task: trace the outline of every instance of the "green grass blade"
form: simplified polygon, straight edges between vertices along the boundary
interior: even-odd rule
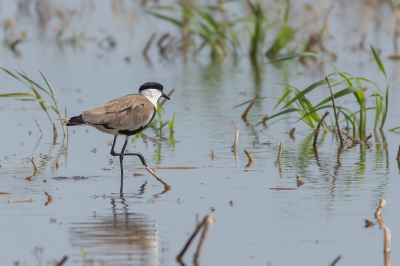
[[[325,79],[323,80],[321,80],[311,85],[299,93],[297,94],[296,92],[296,97],[295,97],[286,104],[283,108],[285,108],[292,104],[292,103],[296,101],[311,91],[318,87],[323,85],[327,83]]]
[[[387,79],[388,79],[387,76],[385,69],[380,59],[378,54],[376,52],[372,45],[370,44],[371,49],[375,59],[377,63],[379,68],[386,78]]]
[[[316,57],[318,59],[326,63],[332,67],[335,71],[339,72],[341,71],[337,68],[329,61],[320,55],[309,52],[302,52],[298,53],[290,55],[268,62],[268,64],[285,61],[288,60],[299,57],[306,56]]]
[[[269,120],[273,118],[278,117],[282,115],[294,112],[302,111],[300,109],[294,108],[289,108],[285,110],[271,116],[266,119],[267,120]],[[261,123],[256,124],[256,126],[262,123],[264,121],[259,122]]]
[[[30,86],[32,90],[37,91],[34,89],[33,85],[34,86],[39,89],[46,93],[47,94],[51,97],[51,94],[46,90],[38,84],[30,79],[30,77],[29,79],[23,71],[22,73],[17,71],[16,71],[19,75],[31,84],[31,86]],[[35,93],[36,95],[41,98],[40,94],[39,94],[36,92]]]
[[[185,24],[182,22],[178,20],[171,17],[170,17],[150,11],[145,12],[151,15],[156,17],[165,21],[167,21],[181,28],[185,27]]]
[[[52,96],[52,98],[54,101],[55,105],[57,105],[57,96],[53,88],[48,80],[43,74],[41,71],[39,71],[42,77],[45,81],[48,87],[51,92]]]
[[[233,107],[233,109],[244,105],[252,102],[256,102],[262,100],[267,99],[267,97],[259,97],[256,99],[253,98],[252,100],[249,100]]]
[[[4,68],[0,67],[1,71],[2,70],[16,79],[28,86],[30,86],[24,82],[24,81],[14,74],[8,70]]]
[[[334,98],[336,99],[344,96],[348,94],[357,92],[359,89],[353,86],[352,87],[348,87],[334,94]],[[332,101],[332,98],[330,97],[328,97],[313,107],[316,108],[317,108],[322,105],[328,102]]]
[[[30,93],[9,93],[5,94],[0,94],[0,97],[35,97],[35,95]]]
[[[280,97],[277,103],[274,107],[273,109],[275,109],[279,106],[281,102],[285,102],[286,104],[285,98],[294,91],[291,90],[287,90],[283,95],[281,98]],[[284,105],[287,106],[287,105],[288,104]]]

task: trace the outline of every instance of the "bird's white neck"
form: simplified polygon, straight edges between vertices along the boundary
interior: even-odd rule
[[[157,109],[157,103],[158,99],[162,96],[162,92],[160,90],[154,89],[147,89],[142,91],[138,94],[145,96]]]

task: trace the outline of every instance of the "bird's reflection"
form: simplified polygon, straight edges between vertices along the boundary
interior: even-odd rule
[[[156,221],[150,219],[147,215],[140,213],[131,211],[129,205],[133,205],[138,203],[143,204],[141,200],[144,193],[147,182],[144,182],[137,192],[129,193],[123,193],[123,178],[121,182],[120,192],[103,198],[110,198],[111,208],[111,213],[104,215],[95,215],[80,223],[73,223],[70,229],[71,241],[72,247],[86,248],[87,253],[82,256],[85,264],[85,260],[107,262],[107,266],[121,263],[125,265],[128,263],[148,265],[159,265],[159,254],[162,250],[157,234],[156,225]]]

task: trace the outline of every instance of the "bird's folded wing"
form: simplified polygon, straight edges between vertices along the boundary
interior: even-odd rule
[[[130,95],[115,99],[100,107],[92,110],[82,112],[83,121],[88,124],[95,125],[102,125],[109,128],[113,128],[121,130],[135,130],[149,123],[153,117],[155,111],[154,106],[146,97],[139,95]]]

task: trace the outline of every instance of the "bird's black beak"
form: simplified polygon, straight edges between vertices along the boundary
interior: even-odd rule
[[[168,96],[163,92],[161,97],[163,97],[169,100],[170,100],[170,97]]]

